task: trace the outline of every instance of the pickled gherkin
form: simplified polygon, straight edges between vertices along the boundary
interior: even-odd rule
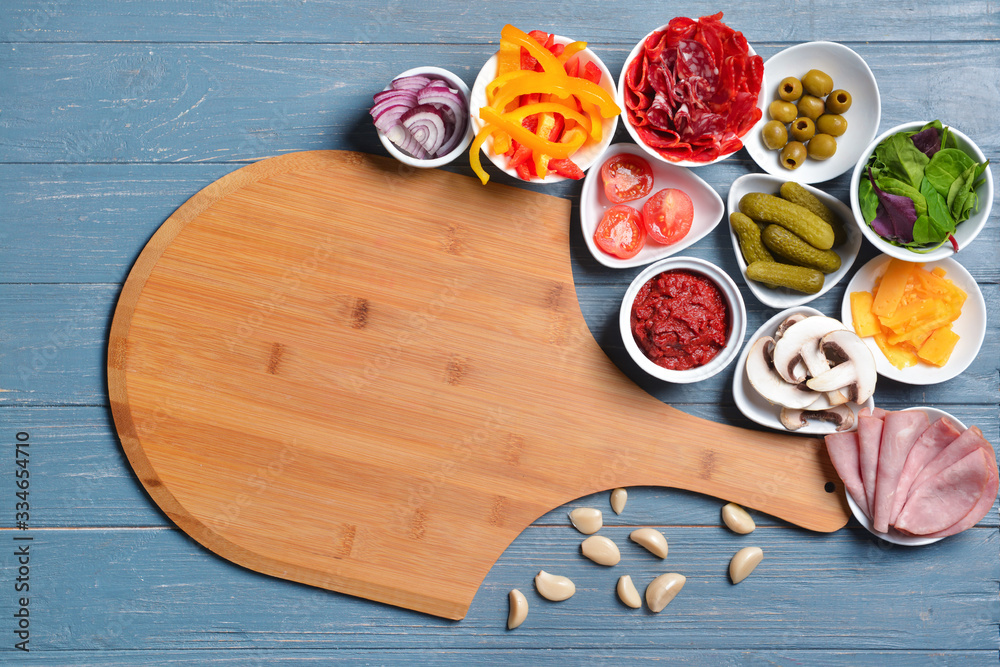
[[[834,245],[839,245],[845,241],[847,237],[842,221],[838,215],[818,198],[797,182],[786,182],[781,185],[780,194],[782,198],[807,209],[832,226],[835,236]]]
[[[776,255],[798,265],[814,268],[826,273],[831,273],[839,269],[841,265],[841,260],[838,254],[832,250],[818,250],[781,226],[772,224],[764,229],[761,235],[761,239],[766,248]]]
[[[761,240],[761,230],[759,225],[747,216],[735,210],[730,216],[730,223],[739,240],[740,249],[745,260],[748,265],[755,261],[773,261],[773,257],[763,244]]]
[[[835,234],[831,225],[806,208],[772,195],[761,193],[748,193],[742,197],[739,203],[740,211],[754,220],[780,225],[797,235],[816,248],[822,250],[828,250],[833,246]]]
[[[785,287],[808,294],[816,294],[824,287],[824,274],[814,268],[763,261],[757,261],[747,266],[747,277],[753,280],[772,285]]]

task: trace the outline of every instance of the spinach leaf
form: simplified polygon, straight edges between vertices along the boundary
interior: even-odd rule
[[[920,219],[915,223],[913,233],[913,242],[922,245],[939,242],[944,240],[955,231],[955,222],[952,218],[944,198],[926,178],[922,183],[920,192],[925,199],[927,206],[927,215],[924,222]]]
[[[870,224],[875,218],[878,205],[878,198],[869,180],[865,179],[859,183],[859,204],[865,221]]]
[[[924,169],[930,159],[914,145],[910,137],[903,133],[897,133],[884,140],[876,149],[877,159],[884,163],[886,169],[879,176],[887,175],[909,184],[914,188],[918,188],[920,183],[923,179]]]
[[[954,181],[962,177],[964,172],[977,163],[965,153],[958,148],[944,148],[935,153],[926,167],[924,173],[925,177],[939,194],[943,196],[948,195]]]

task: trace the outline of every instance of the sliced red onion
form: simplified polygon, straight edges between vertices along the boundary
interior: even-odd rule
[[[377,129],[399,149],[418,159],[426,159],[448,154],[460,144],[467,131],[468,118],[466,101],[459,91],[451,88],[447,81],[418,75],[397,78],[390,84],[390,88],[373,95],[374,103],[370,111]]]
[[[407,89],[416,91],[426,86],[432,80],[427,77],[420,75],[413,75],[394,79],[390,84],[390,88],[395,89]]]

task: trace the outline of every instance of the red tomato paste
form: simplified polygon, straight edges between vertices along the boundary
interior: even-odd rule
[[[725,299],[719,288],[709,279],[701,275],[681,270],[660,273],[641,287],[633,303],[631,314],[631,329],[636,342],[648,358],[658,365],[671,370],[686,370],[704,365],[713,359],[725,346],[730,324],[730,316]]]

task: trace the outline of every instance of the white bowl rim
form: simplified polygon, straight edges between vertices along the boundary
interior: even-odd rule
[[[649,32],[635,45],[626,57],[624,65],[618,79],[616,101],[621,110],[622,123],[632,140],[649,155],[660,161],[680,167],[693,168],[707,166],[721,161],[737,153],[740,149],[728,153],[708,162],[698,162],[686,160],[678,161],[672,161],[665,158],[652,148],[646,145],[637,134],[628,119],[624,99],[623,89],[626,75],[629,65],[638,54],[639,50],[650,36],[657,32],[665,30],[669,26],[669,22]],[[762,88],[757,100],[757,107],[764,111],[764,98],[763,91],[764,79],[762,74]],[[747,40],[748,53],[753,56],[758,55],[749,40]],[[761,119],[747,130],[743,136],[749,135],[763,119],[763,114]],[[737,31],[744,35],[744,40],[747,36],[741,31]],[[740,138],[742,144],[743,137]]]
[[[876,234],[864,220],[860,207],[858,188],[864,168],[877,145],[893,134],[917,129],[933,121],[910,121],[889,129],[879,135],[866,147],[853,172],[850,185],[851,208],[855,223],[869,242],[882,253],[905,261],[918,262],[931,262],[951,257],[956,254],[951,244],[946,242],[932,252],[918,253],[889,243]],[[980,220],[970,227],[963,228],[972,218],[960,223],[955,233],[956,239],[962,235],[959,245],[959,251],[969,246],[985,227],[992,209],[994,185],[991,169],[987,166],[984,172],[986,180],[982,187],[986,188],[980,200],[980,210],[973,215]],[[964,147],[969,149],[977,162],[987,161],[986,156],[975,142],[955,127],[942,122]],[[963,233],[965,229],[972,229],[971,233]]]
[[[661,380],[678,384],[692,383],[712,377],[727,367],[739,354],[745,334],[747,318],[745,304],[738,288],[730,276],[718,266],[706,260],[690,256],[675,256],[662,259],[647,266],[635,277],[624,295],[619,315],[619,328],[624,346],[635,363],[648,374]],[[660,273],[673,270],[687,270],[704,275],[717,285],[725,297],[731,313],[730,331],[724,349],[713,359],[703,366],[681,371],[663,368],[649,360],[635,342],[630,325],[632,304],[639,289],[648,281]]]
[[[490,137],[479,149],[489,160],[496,167],[508,175],[522,182],[541,184],[557,183],[568,179],[553,172],[548,173],[545,179],[534,177],[528,181],[520,178],[513,169],[509,169],[498,162],[499,156],[491,155],[487,146],[493,141]],[[619,115],[601,121],[604,123],[602,140],[597,146],[599,150],[591,161],[583,164],[577,163],[582,171],[587,172],[603,155],[613,140],[617,130]],[[617,93],[613,74],[600,57],[589,46],[577,54],[586,57],[600,68],[602,73],[602,82],[606,76],[609,89],[602,85],[617,102]],[[474,137],[484,124],[472,107],[472,91],[469,97],[470,128]],[[480,70],[473,85],[473,91],[475,91],[480,79],[491,64],[495,69],[499,51],[489,57]],[[578,40],[559,35],[553,34],[554,42],[566,45]]]
[[[463,138],[456,147],[446,155],[431,159],[419,159],[405,153],[392,143],[381,131],[376,128],[379,139],[390,155],[407,165],[422,168],[434,168],[446,165],[453,161],[461,154],[467,150],[474,137],[471,123],[467,123]],[[393,77],[393,81],[404,76],[429,75],[446,81],[461,92],[468,109],[471,95],[470,90],[466,83],[454,73],[442,68],[434,66],[422,66],[409,69]],[[387,84],[383,90],[388,90],[391,85]]]
[[[746,276],[746,262],[739,247],[739,241],[731,225],[728,225],[730,238],[738,266],[749,290],[762,304],[775,308],[789,308],[809,303],[831,291],[835,287],[848,275],[859,254],[862,243],[861,233],[850,224],[850,219],[842,220],[848,238],[846,242],[834,250],[841,258],[842,263],[841,268],[825,277],[823,288],[815,294],[789,294],[755,283]],[[727,210],[730,216],[734,210],[738,211],[738,201],[735,209],[731,204],[733,192],[746,181],[761,180],[779,186],[789,180],[776,175],[757,173],[750,173],[741,176],[734,180],[727,195]],[[841,218],[847,218],[851,212],[848,206],[834,196],[806,183],[798,183],[819,199],[832,200],[839,211]],[[830,276],[836,277],[830,281]]]
[[[945,538],[943,537],[929,537],[911,536],[903,534],[891,527],[887,533],[882,533],[874,530],[868,517],[849,493],[845,491],[848,503],[855,518],[867,531],[885,541],[902,546],[922,546],[932,544]],[[932,422],[942,417],[946,417],[954,421],[957,426],[963,430],[967,428],[965,424],[950,414],[940,409],[924,406],[915,406],[902,410],[907,411],[919,410],[925,412]]]

